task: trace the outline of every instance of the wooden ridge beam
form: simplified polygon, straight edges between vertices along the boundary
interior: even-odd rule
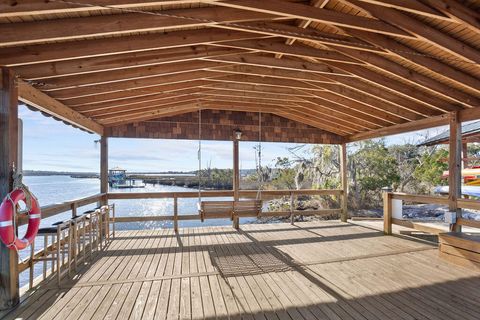
[[[99,72],[103,72],[127,69],[135,67],[147,67],[164,64],[185,62],[195,60],[202,58],[215,58],[232,55],[241,54],[247,54],[246,50],[230,48],[213,47],[204,45],[195,45],[193,46],[144,51],[142,52],[132,52],[110,56],[102,56],[79,59],[64,61],[59,61],[25,65],[14,67],[14,69],[21,78],[27,80],[34,80],[51,79],[71,76],[76,75],[82,75]]]
[[[225,41],[232,41],[256,38],[261,36],[257,34],[229,30],[207,29],[196,29],[192,30],[173,31],[169,33],[159,34],[149,34],[85,40],[81,41],[73,41],[6,48],[0,48],[0,60],[6,66],[14,66],[85,58],[99,56],[117,55],[130,52],[137,52],[196,45],[208,44]]]
[[[49,96],[21,80],[18,80],[18,86],[19,100],[26,104],[34,107],[40,110],[88,131],[102,135],[104,129],[102,125],[88,118],[66,106],[62,103]]]
[[[65,18],[16,23],[0,24],[0,47],[7,47],[29,45],[40,43],[92,38],[102,36],[119,36],[137,33],[165,32],[173,29],[186,28],[193,28],[212,25],[218,23],[233,23],[262,20],[270,20],[279,16],[224,7],[200,7],[180,9],[156,11],[157,14],[129,13],[72,18]]]
[[[294,18],[298,19],[311,20],[315,22],[359,29],[377,33],[409,38],[414,36],[398,28],[378,20],[357,16],[355,16],[339,12],[314,7],[307,5],[276,0],[263,1],[249,0],[231,0],[215,2],[216,5],[225,6],[256,12],[260,12]]]
[[[395,9],[391,9],[370,4],[356,0],[341,0],[346,2],[351,3],[355,6],[364,9],[379,19],[401,28],[415,35],[419,39],[448,52],[458,58],[469,62],[480,63],[480,55],[478,50],[430,26]]]

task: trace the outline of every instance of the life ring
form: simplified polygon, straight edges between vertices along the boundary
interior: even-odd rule
[[[7,195],[0,206],[0,239],[8,248],[18,250],[26,248],[35,240],[41,221],[41,210],[38,201],[34,196],[30,196],[31,201],[31,205],[28,212],[29,220],[27,230],[25,236],[21,239],[16,236],[14,216],[18,202],[22,201],[26,202],[26,195],[24,189],[16,189]]]

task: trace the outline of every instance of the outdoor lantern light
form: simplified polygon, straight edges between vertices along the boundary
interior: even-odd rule
[[[242,131],[239,129],[235,129],[234,132],[236,141],[237,140],[241,140],[242,135]]]

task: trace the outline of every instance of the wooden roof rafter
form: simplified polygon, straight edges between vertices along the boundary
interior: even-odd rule
[[[32,0],[29,4],[21,3],[16,9],[0,2],[0,30],[11,30],[0,37],[0,64],[12,68],[34,89],[89,121],[108,126],[142,121],[201,109],[259,111],[280,115],[351,139],[407,129],[417,124],[421,127],[451,111],[480,110],[480,77],[478,41],[478,14],[471,9],[472,4],[458,0],[413,0],[316,0],[309,5],[304,1],[274,0],[174,1],[80,0],[77,4]],[[432,39],[426,39],[426,30],[433,31]],[[453,30],[461,27],[461,34],[457,37]]]

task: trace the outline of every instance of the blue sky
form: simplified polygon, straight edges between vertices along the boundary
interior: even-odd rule
[[[74,171],[82,172],[99,172],[99,145],[95,143],[99,136],[87,133],[32,111],[21,105],[19,111],[19,116],[23,121],[24,146],[23,151],[24,170]],[[198,141],[186,140],[128,139],[110,138],[109,143],[109,167],[119,166],[131,171],[167,171],[171,170],[186,171],[198,169],[197,151],[198,147]],[[211,167],[222,168],[232,168],[232,143],[228,141],[202,141],[202,167],[206,167],[210,163]],[[262,143],[262,164],[271,164],[276,158],[290,155],[289,149],[297,144],[277,143]],[[257,143],[241,142],[240,147],[240,166],[244,169],[255,168],[255,152],[253,148]],[[425,134],[432,135],[446,129],[441,128],[415,133],[398,135],[386,138],[389,144],[420,141]]]

